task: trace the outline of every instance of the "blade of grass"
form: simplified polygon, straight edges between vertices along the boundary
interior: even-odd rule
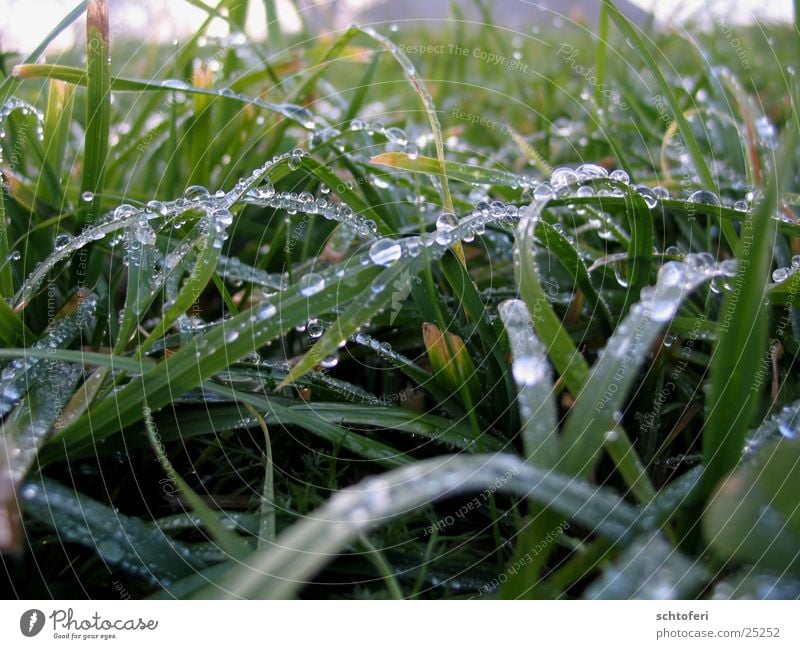
[[[633,48],[655,79],[666,100],[676,124],[700,179],[705,189],[719,193],[719,184],[715,180],[705,159],[699,144],[669,83],[641,37],[637,30],[619,10],[611,0],[603,0],[603,4],[611,18],[623,34],[631,43]],[[738,238],[732,225],[727,221],[719,219],[720,225],[726,241],[731,250],[736,250],[738,246]]]
[[[108,152],[111,104],[108,0],[89,0],[87,7],[86,43],[87,61],[86,78],[87,106],[81,193],[90,192],[93,196],[101,192],[104,186],[105,168]],[[100,211],[99,201],[92,199],[89,206],[90,221],[97,217]]]
[[[254,553],[244,565],[235,567],[222,579],[199,593],[200,597],[288,598],[292,596],[342,547],[381,522],[439,498],[484,489],[489,484],[501,483],[499,491],[515,493],[549,506],[565,515],[581,522],[602,535],[615,541],[637,530],[636,510],[620,500],[611,492],[565,476],[533,467],[512,456],[499,454],[491,456],[442,456],[374,477],[338,493],[324,506],[293,526],[279,537],[274,547]]]
[[[534,233],[544,205],[540,202],[534,202],[520,222],[517,230],[514,254],[515,260],[515,271],[520,294],[533,318],[534,329],[547,350],[550,357],[569,390],[577,396],[589,375],[588,365],[553,310],[541,285],[535,261]]]
[[[776,226],[771,217],[778,208],[781,193],[791,179],[794,168],[793,160],[797,137],[796,129],[789,129],[761,201],[743,223],[741,244],[737,251],[739,269],[733,285],[748,289],[728,293],[723,304],[720,320],[723,324],[713,354],[710,372],[710,391],[708,395],[706,424],[703,436],[703,455],[706,469],[700,486],[700,496],[707,497],[714,485],[739,462],[747,433],[758,405],[759,393],[753,390],[753,378],[761,365],[768,338],[767,310],[764,304],[764,296],[768,283]]]

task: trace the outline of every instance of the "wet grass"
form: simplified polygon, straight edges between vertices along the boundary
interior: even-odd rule
[[[788,26],[731,27],[720,17],[711,32],[640,31],[606,2],[598,26],[546,20],[522,33],[452,21],[436,29],[386,25],[327,34],[282,34],[271,27],[268,42],[251,42],[242,33],[242,9],[220,3],[201,30],[175,47],[130,41],[97,0],[79,5],[53,33],[87,17],[87,49],[47,58],[4,54],[9,74],[0,81],[3,192],[0,196],[0,417],[0,541],[8,597],[116,597],[120,586],[134,597],[506,598],[800,597],[798,313],[793,301],[800,283],[795,78],[796,31]],[[212,18],[228,22],[231,36],[219,39],[206,34]]]

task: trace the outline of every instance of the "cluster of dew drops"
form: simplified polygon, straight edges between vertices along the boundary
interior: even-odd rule
[[[298,214],[319,215],[346,225],[357,235],[371,242],[366,260],[380,266],[390,266],[405,256],[418,256],[423,249],[435,246],[441,250],[460,240],[468,242],[483,234],[490,223],[513,223],[526,215],[530,208],[527,204],[518,206],[497,201],[480,200],[475,203],[472,212],[460,219],[454,213],[444,212],[438,215],[434,232],[394,239],[390,237],[379,238],[377,224],[355,211],[341,200],[331,200],[329,187],[321,185],[318,198],[309,192],[277,192],[269,179],[269,169],[284,160],[291,170],[298,170],[308,153],[298,148],[277,156],[238,181],[231,191],[219,190],[213,193],[203,186],[190,186],[179,199],[166,202],[152,200],[142,208],[124,203],[74,237],[65,233],[57,234],[54,247],[59,259],[112,232],[111,244],[125,243],[124,263],[128,262],[129,245],[155,245],[157,231],[169,225],[178,229],[185,224],[189,210],[201,207],[205,215],[198,224],[201,234],[213,232],[212,247],[221,248],[228,235],[227,230],[233,221],[231,207],[236,204],[256,205],[285,211],[288,216]],[[583,163],[574,168],[565,166],[554,169],[549,180],[540,181],[518,176],[522,197],[540,204],[555,199],[625,196],[627,186],[641,196],[649,208],[655,209],[659,202],[673,197],[666,188],[632,184],[628,172],[622,169],[610,171],[597,164]],[[412,158],[417,156],[417,147],[402,129],[356,119],[350,123],[350,130],[382,134],[389,142]],[[309,298],[325,289],[326,281],[321,273],[311,272],[299,278],[299,293]],[[41,122],[41,114],[26,102],[12,98],[0,109],[0,127],[7,116],[16,109],[35,116]],[[188,253],[193,244],[185,241],[163,257],[162,269],[174,268]],[[684,199],[691,203],[718,206],[722,204],[719,196],[706,190],[696,190]],[[778,268],[773,275],[774,282],[783,281],[800,267],[800,257],[794,257],[791,268]],[[744,200],[737,201],[730,206],[737,211],[746,212],[751,208],[753,193]],[[46,273],[34,270],[26,288],[31,292]],[[96,198],[87,191],[81,198],[89,203]],[[324,137],[335,138],[339,133],[332,128]],[[19,251],[9,253],[10,260],[19,259]],[[322,333],[322,329],[312,324],[311,331]]]

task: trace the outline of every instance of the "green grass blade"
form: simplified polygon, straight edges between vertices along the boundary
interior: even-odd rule
[[[87,24],[86,28],[87,46],[87,63],[86,76],[87,104],[83,170],[81,190],[95,195],[101,192],[104,186],[105,168],[108,152],[111,104],[110,83],[109,21],[107,0],[89,0],[87,8]],[[94,219],[100,212],[99,201],[92,199],[90,206],[90,218]]]
[[[398,152],[387,152],[372,157],[369,163],[402,170],[450,178],[468,183],[497,185],[515,187],[519,185],[521,178],[517,175],[512,173],[469,164],[446,160],[443,167],[437,159],[424,156],[413,157],[406,153]]]
[[[177,487],[196,516],[200,519],[213,540],[221,550],[232,558],[242,558],[248,553],[249,547],[244,541],[233,532],[222,525],[217,514],[194,492],[173,467],[167,456],[156,427],[153,422],[150,409],[145,405],[143,409],[143,416],[148,437],[152,448],[158,460],[168,477]]]
[[[740,261],[738,273],[732,284],[747,289],[728,293],[722,308],[720,321],[723,325],[715,347],[710,370],[710,389],[706,406],[707,416],[703,439],[703,455],[706,468],[701,485],[701,494],[707,496],[714,485],[739,462],[747,433],[758,405],[759,395],[753,388],[753,378],[761,366],[768,339],[767,312],[764,302],[776,233],[775,221],[770,218],[777,210],[782,191],[792,177],[794,151],[797,140],[796,129],[790,129],[766,188],[762,201],[748,216],[742,227],[742,243],[736,254]]]
[[[553,310],[541,285],[535,261],[534,233],[543,207],[543,203],[532,203],[528,212],[520,221],[516,235],[515,254],[515,268],[519,292],[533,318],[535,332],[544,345],[556,369],[563,378],[569,390],[577,395],[585,383],[589,373],[588,365]]]
[[[671,87],[656,61],[636,29],[618,9],[611,0],[603,0],[603,4],[611,18],[623,34],[632,44],[634,50],[654,77],[670,108],[672,116],[685,143],[689,154],[705,189],[715,192],[719,192],[719,184],[714,178],[702,152],[701,148]],[[725,240],[733,251],[737,248],[738,238],[734,229],[730,223],[721,219],[720,223]]]
[[[278,599],[292,596],[339,550],[349,542],[391,517],[413,510],[438,498],[485,489],[487,485],[500,483],[499,491],[518,494],[551,507],[568,517],[572,517],[604,536],[616,540],[636,530],[636,510],[620,500],[610,491],[528,465],[516,457],[498,454],[490,456],[441,456],[372,478],[338,493],[324,506],[280,535],[274,547],[254,553],[243,566],[235,568],[214,585],[200,592],[200,597],[237,597]]]
[[[513,355],[512,370],[517,384],[519,407],[521,417],[524,455],[528,461],[538,466],[551,467],[556,463],[558,451],[557,436],[558,428],[556,406],[551,374],[547,359],[547,351],[534,333],[530,315],[523,301],[514,299],[501,303],[498,309],[509,337]]]

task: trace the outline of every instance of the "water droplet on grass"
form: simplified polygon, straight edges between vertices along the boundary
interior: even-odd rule
[[[614,181],[627,184],[630,182],[630,177],[626,170],[620,169],[615,169],[609,174],[609,178]]]
[[[326,283],[324,278],[320,274],[314,273],[308,273],[301,278],[299,282],[300,288],[300,295],[307,297],[314,295],[324,290]]]
[[[694,192],[689,196],[688,201],[692,203],[716,206],[720,205],[719,197],[715,193],[705,190],[699,190]]]
[[[372,245],[369,250],[369,256],[373,263],[383,266],[390,266],[402,257],[402,249],[400,245],[397,241],[386,238],[379,240]]]

